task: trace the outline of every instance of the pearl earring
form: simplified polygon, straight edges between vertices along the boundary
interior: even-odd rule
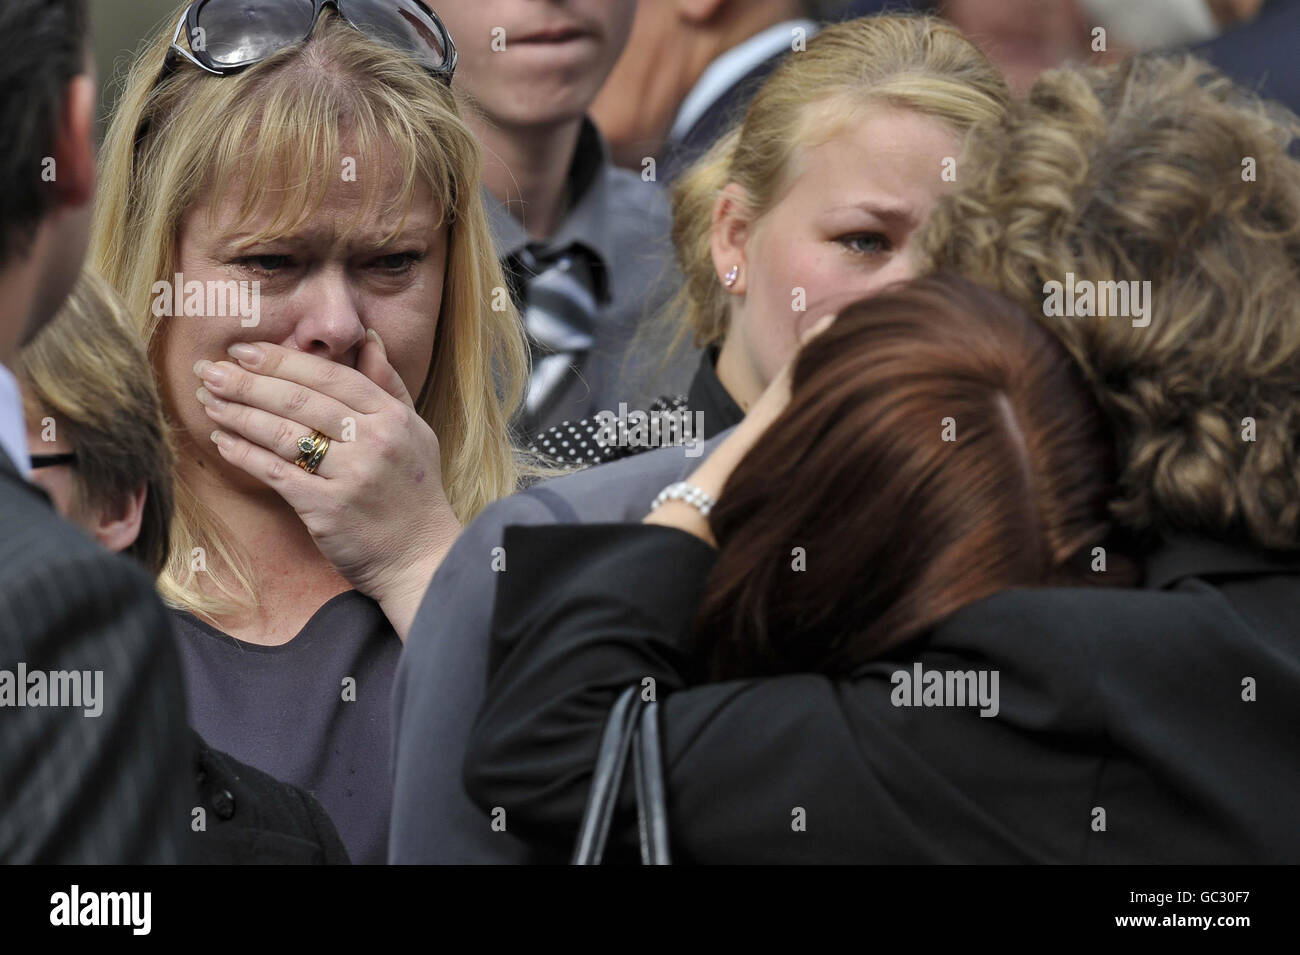
[[[737,282],[739,274],[739,266],[733,265],[727,272],[724,277],[724,286],[731,289]]]

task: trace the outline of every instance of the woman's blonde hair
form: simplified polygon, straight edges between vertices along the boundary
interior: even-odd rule
[[[1089,375],[1117,432],[1121,489],[1112,507],[1120,524],[1143,535],[1194,533],[1282,550],[1300,545],[1300,164],[1287,150],[1300,131],[1295,115],[1235,85],[1199,60],[1142,58],[1112,69],[1046,73],[1004,119],[971,135],[959,189],[941,200],[917,241],[930,267],[958,271],[1029,306],[1067,346]],[[1047,317],[1047,282],[1067,283],[1069,273],[1092,282],[1151,283],[1145,317]]]
[[[184,65],[164,77],[164,61],[173,32],[157,33],[133,65],[103,146],[92,242],[93,263],[122,294],[157,363],[160,323],[151,311],[152,285],[177,273],[178,235],[183,217],[201,201],[221,199],[240,176],[248,182],[239,214],[247,221],[275,209],[265,236],[291,231],[312,215],[345,168],[341,137],[356,137],[357,164],[393,155],[405,178],[397,195],[378,195],[379,176],[359,176],[364,209],[406,214],[420,185],[430,188],[450,235],[434,358],[415,405],[439,437],[443,481],[449,501],[461,522],[470,521],[486,504],[515,490],[521,464],[510,444],[509,420],[520,399],[528,361],[522,326],[513,308],[493,309],[505,287],[480,198],[481,153],[448,88],[403,53],[368,38],[327,9],[311,38],[241,72],[219,78]],[[172,558],[158,585],[170,603],[212,617],[255,604],[256,590],[239,547],[181,478],[177,483]],[[195,547],[204,548],[211,588],[201,588],[190,557]]]
[[[752,219],[764,215],[788,189],[798,152],[816,140],[828,139],[863,108],[889,105],[936,119],[963,136],[977,122],[995,119],[1006,109],[1010,94],[1000,74],[976,47],[956,29],[933,17],[888,15],[862,18],[829,26],[808,41],[806,49],[792,53],[756,93],[741,121],[685,172],[673,189],[673,238],[677,260],[685,281],[671,312],[693,333],[697,347],[721,343],[729,324],[728,296],[717,280],[710,251],[713,209],[720,192],[731,182],[743,187]]]

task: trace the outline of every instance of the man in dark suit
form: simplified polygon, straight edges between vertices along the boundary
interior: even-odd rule
[[[109,554],[55,514],[46,495],[25,479],[29,468],[20,395],[9,368],[17,351],[55,314],[75,281],[85,254],[94,177],[93,148],[94,82],[87,57],[85,0],[7,0],[0,8],[0,128],[8,139],[0,159],[0,374],[0,778],[4,809],[0,816],[0,862],[121,863],[185,861],[184,839],[195,792],[186,767],[191,756],[179,666],[166,615],[146,575],[127,559]]]

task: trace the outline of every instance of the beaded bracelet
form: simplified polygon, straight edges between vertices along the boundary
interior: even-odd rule
[[[706,518],[717,501],[700,488],[685,482],[677,482],[667,487],[658,494],[651,505],[651,511],[657,510],[661,505],[671,500],[678,500],[696,508]]]

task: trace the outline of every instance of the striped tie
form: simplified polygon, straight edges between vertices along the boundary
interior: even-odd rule
[[[515,293],[529,338],[532,363],[522,423],[525,435],[535,433],[554,409],[570,380],[580,374],[583,362],[594,342],[594,324],[599,308],[596,269],[599,265],[585,247],[576,244],[542,254],[535,246],[526,247],[508,260],[507,269],[514,280]]]

